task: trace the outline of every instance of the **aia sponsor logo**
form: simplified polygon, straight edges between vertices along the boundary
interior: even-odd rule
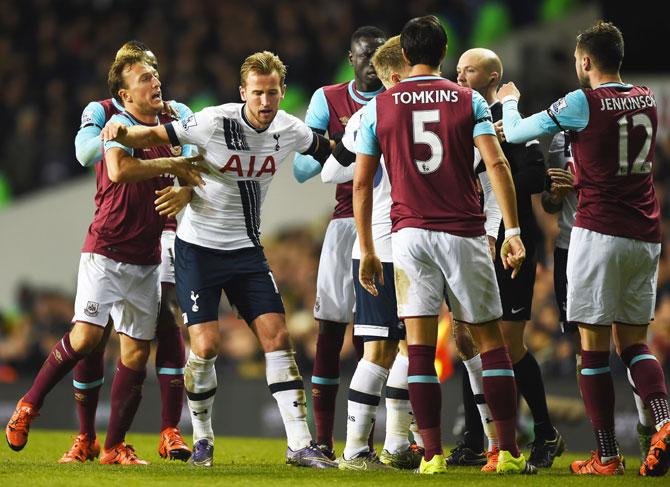
[[[248,158],[247,164],[248,168],[244,171],[243,166],[243,162],[239,155],[233,154],[226,163],[219,171],[223,173],[231,172],[236,173],[238,177],[259,177],[265,174],[275,175],[276,169],[275,159],[270,155],[265,158],[262,163],[257,166],[257,161],[255,155],[247,156],[243,156]]]

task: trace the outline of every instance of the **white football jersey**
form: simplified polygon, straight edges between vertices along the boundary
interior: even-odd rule
[[[574,190],[568,193],[562,202],[562,207],[558,219],[559,233],[554,244],[560,248],[565,249],[569,248],[571,233],[575,220],[578,201],[577,192]],[[569,143],[564,132],[559,132],[553,138],[548,151],[548,164],[549,168],[556,168],[568,170],[574,175],[574,161]]]
[[[382,155],[379,166],[374,178],[373,192],[372,229],[376,253],[382,262],[392,262],[391,231],[391,224],[390,213],[392,201],[390,196],[391,186]],[[325,164],[322,173],[322,181],[327,182],[340,183],[352,180],[356,163],[346,167],[341,166],[331,154]],[[345,148],[351,152],[355,153],[355,142],[361,119],[362,109],[351,116],[346,125],[342,141]],[[360,249],[358,236],[353,244],[352,259],[360,259]]]
[[[281,162],[293,151],[304,152],[309,149],[315,136],[309,127],[299,119],[280,109],[269,127],[259,132],[250,125],[243,114],[244,103],[229,103],[218,106],[209,107],[180,121],[176,121],[166,126],[170,137],[175,137],[183,144],[197,145],[210,174],[203,174],[204,188],[195,188],[191,202],[186,208],[176,235],[183,241],[209,248],[224,250],[233,250],[247,247],[260,246],[260,221],[261,207],[272,179]]]

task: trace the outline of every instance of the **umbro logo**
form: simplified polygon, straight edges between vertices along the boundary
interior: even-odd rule
[[[293,401],[293,406],[296,407],[302,406],[306,407],[307,406],[307,402]]]

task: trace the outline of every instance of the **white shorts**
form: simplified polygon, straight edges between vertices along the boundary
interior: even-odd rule
[[[332,219],[327,228],[321,252],[317,280],[317,294],[314,309],[314,316],[316,320],[344,323],[352,322],[355,302],[352,272],[352,249],[356,236],[356,230],[355,223],[353,218]]]
[[[585,324],[610,326],[613,322],[632,325],[647,325],[653,319],[661,244],[607,235],[574,226],[568,251],[567,270],[568,289],[567,294],[567,320]]]
[[[392,234],[392,242],[398,314],[400,318],[438,315],[446,294],[449,300],[454,319],[463,322],[475,324],[496,320],[503,316],[498,286],[486,236],[465,238],[442,232],[413,228],[404,228]]]
[[[103,255],[92,253],[81,253],[73,322],[80,321],[105,327],[111,314],[116,331],[136,339],[145,340],[152,340],[155,335],[158,312],[160,304],[160,290],[158,265],[137,265],[118,262]]]
[[[175,284],[174,255],[174,246],[176,231],[168,230],[161,233],[161,263],[159,266],[159,281],[162,283],[168,283]]]

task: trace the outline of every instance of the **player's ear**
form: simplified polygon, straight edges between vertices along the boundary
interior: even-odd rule
[[[246,102],[247,100],[245,87],[243,86],[239,86],[240,96],[242,100]]]
[[[118,92],[119,97],[122,101],[124,104],[128,102],[132,102],[132,98],[130,94],[126,89],[122,88]]]
[[[287,87],[286,84],[283,84],[281,87],[281,99],[284,99],[286,92]]]
[[[391,76],[391,81],[394,85],[400,82],[401,80],[400,76],[399,74],[394,72]]]
[[[350,49],[348,52],[348,60],[350,65],[353,65],[353,55]]]

